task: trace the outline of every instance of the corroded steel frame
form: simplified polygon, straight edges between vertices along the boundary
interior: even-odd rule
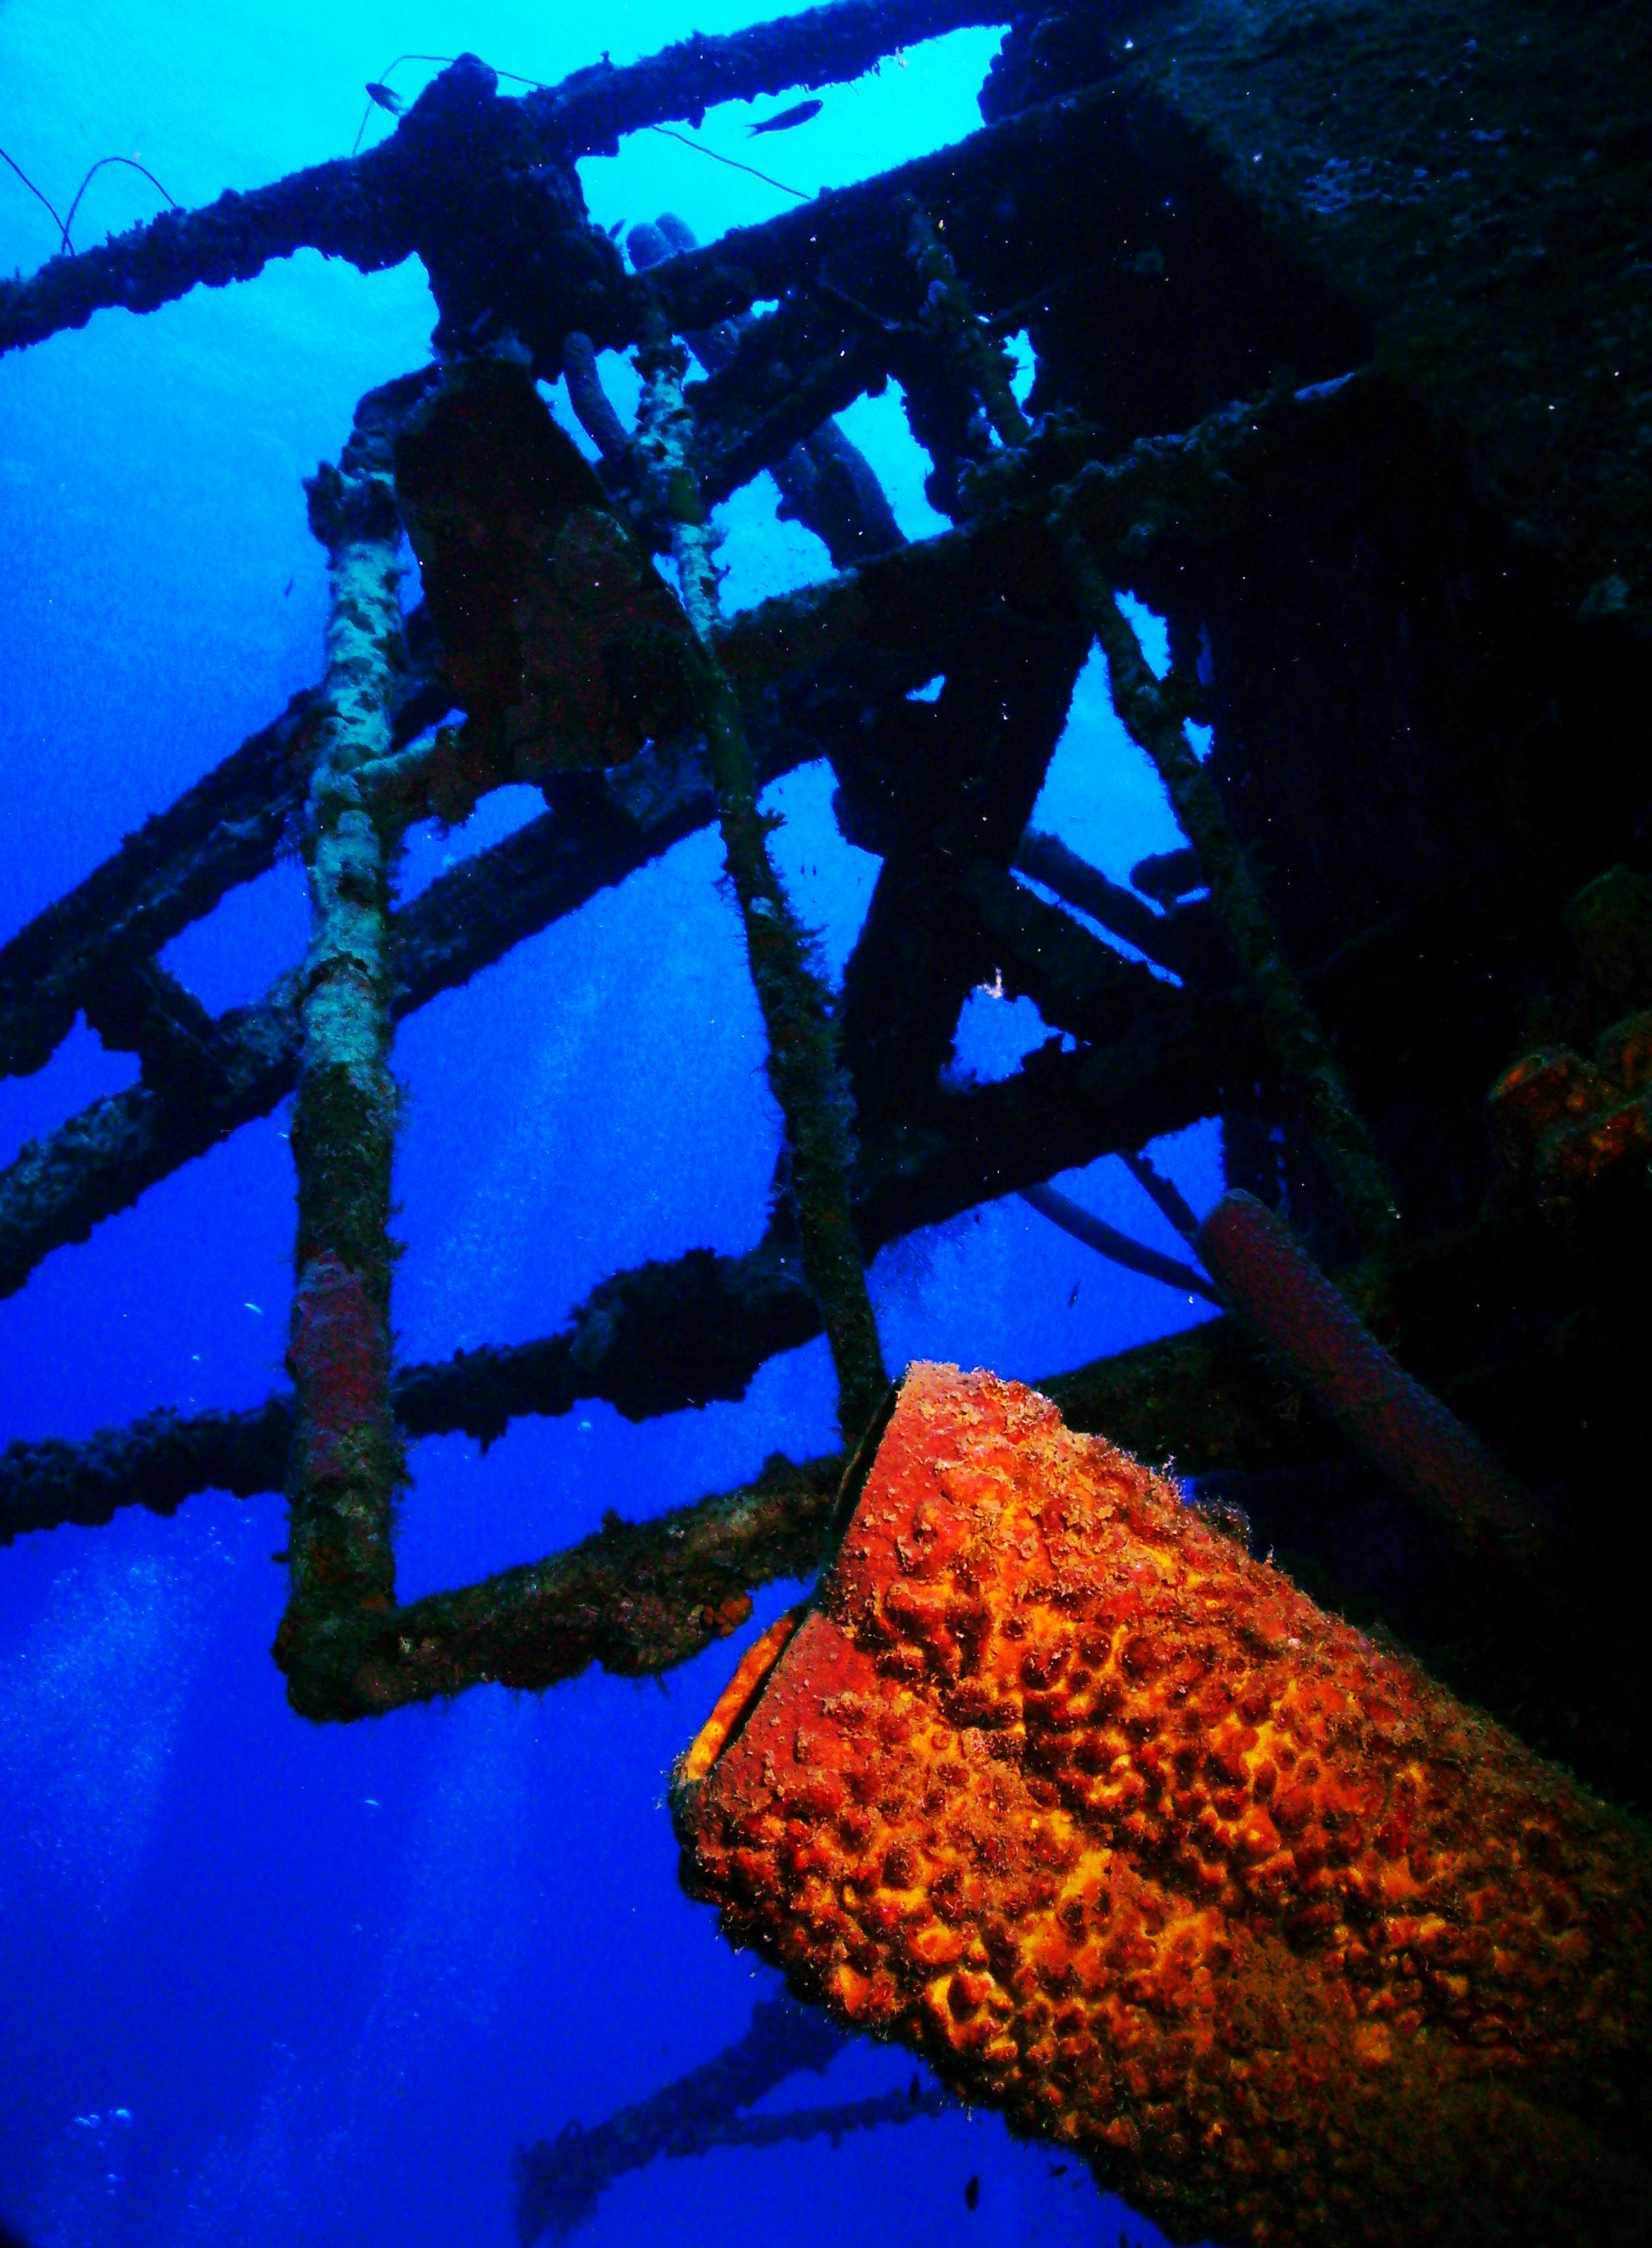
[[[1112,599],[1155,551],[1219,540],[1245,511],[1244,469],[1259,448],[1347,408],[1348,387],[1275,392],[1121,454],[1071,415],[1030,424],[1012,394],[1001,344],[1017,308],[972,301],[1000,182],[1031,168],[1087,170],[1105,127],[1114,200],[1138,195],[1136,126],[1114,119],[1105,85],[1032,106],[946,151],[630,275],[585,215],[572,165],[624,131],[700,113],[708,101],[854,76],[913,39],[1003,15],[972,0],[839,0],[836,5],[507,100],[473,57],[444,70],[378,149],[150,226],[0,289],[0,350],[26,346],[113,303],[142,311],[312,245],[371,270],[417,253],[429,271],[446,357],[506,346],[584,399],[601,435],[612,503],[656,549],[675,542],[703,661],[705,738],[662,740],[612,773],[552,775],[545,816],[375,922],[369,1046],[398,1018],[716,816],[721,818],[770,1036],[792,1171],[765,1242],[742,1258],[697,1253],[606,1280],[558,1336],[398,1372],[367,1347],[328,1358],[315,1290],[351,1269],[310,1226],[294,1340],[300,1417],[280,1398],[252,1415],[156,1415],[82,1446],[13,1446],[0,1468],[0,1536],[141,1503],[169,1511],[192,1490],[291,1484],[299,1586],[315,1555],[306,1473],[333,1385],[375,1465],[366,1542],[345,1536],[324,1661],[298,1602],[278,1650],[307,1715],[347,1718],[490,1678],[543,1686],[598,1658],[625,1670],[661,1668],[735,1627],[756,1584],[812,1565],[834,1465],[771,1466],[758,1484],[661,1522],[607,1529],[572,1553],[404,1608],[394,1606],[388,1526],[404,1437],[453,1428],[491,1437],[512,1417],[601,1395],[635,1418],[740,1394],[763,1360],[827,1327],[852,1436],[869,1418],[881,1374],[862,1274],[865,1258],[898,1235],[1222,1110],[1232,1087],[1303,1093],[1358,1227],[1374,1237],[1393,1198],[1220,816],[1175,748],[1198,691],[1182,674],[1154,689]],[[176,1167],[325,1073],[315,1039],[326,915],[306,970],[216,1021],[157,964],[158,948],[265,866],[300,817],[313,859],[339,813],[336,695],[324,682],[0,951],[0,1059],[38,1068],[82,1007],[106,1042],[140,1057],[141,1081],[27,1149],[0,1183],[0,1285],[10,1286]],[[821,532],[855,567],[724,624],[714,616],[703,507],[792,456],[836,410],[895,376],[956,528],[893,548],[839,494]],[[767,858],[755,795],[767,779],[850,738],[939,671],[949,771],[914,824],[867,800],[886,869],[833,1020]],[[1201,853],[1227,854],[1210,902],[1155,909],[1025,826],[1093,631],[1120,682],[1122,718],[1157,761]],[[630,458],[593,391],[594,349],[638,344],[656,390],[680,382],[676,344],[732,319],[744,325],[676,415],[671,460]],[[961,1002],[987,960],[1069,1038],[998,1085],[944,1091],[940,1081]],[[397,776],[396,822],[429,808],[417,746],[453,699],[429,618],[413,613],[407,651],[377,684],[373,755]],[[376,1186],[366,1296],[383,1333],[387,1197]],[[1042,242],[1017,271],[1025,289],[1071,286],[1059,242]],[[321,1121],[298,1137],[301,1173],[361,1138]],[[346,490],[393,384],[366,401],[333,493]],[[388,1079],[364,1100],[388,1162]],[[1152,164],[1196,173],[1197,154],[1172,140]],[[373,813],[344,808],[380,869]],[[1070,907],[1168,970],[1127,959]],[[854,1108],[840,1115],[840,1055]],[[853,248],[856,288],[833,277]]]

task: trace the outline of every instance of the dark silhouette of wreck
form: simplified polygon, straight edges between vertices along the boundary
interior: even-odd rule
[[[730,2146],[760,2147],[817,2137],[837,2142],[857,2130],[906,2122],[938,2114],[949,2103],[947,2095],[913,2079],[908,2088],[822,2106],[751,2114],[749,2110],[798,2073],[823,2073],[849,2039],[823,2015],[784,1997],[757,2003],[748,2032],[705,2063],[593,2128],[570,2121],[555,2139],[524,2148],[518,2158],[518,2230],[525,2248],[542,2238],[568,2238],[591,2217],[603,2192],[615,2178],[662,2157],[683,2157]]]

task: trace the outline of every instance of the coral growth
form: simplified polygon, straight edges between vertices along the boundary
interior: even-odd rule
[[[1624,1175],[1632,1164],[1641,1178],[1652,1155],[1652,1012],[1642,1011],[1607,1028],[1587,1059],[1566,1046],[1546,1048],[1523,1058],[1499,1079],[1491,1096],[1496,1133],[1513,1165],[1530,1178],[1542,1203],[1559,1215],[1613,1176]]]
[[[1593,881],[1572,901],[1565,918],[1584,976],[1573,1011],[1591,1024],[1609,1016],[1587,1058],[1570,1044],[1547,1044],[1525,1055],[1499,1078],[1491,1094],[1493,1129],[1507,1161],[1552,1217],[1570,1219],[1607,1184],[1632,1188],[1644,1184],[1652,1152],[1652,879],[1619,865]]]
[[[387,437],[376,394],[367,395],[339,469],[325,468],[308,487],[312,527],[328,549],[331,591],[327,650],[305,840],[311,901],[311,942],[300,984],[301,1048],[291,1134],[298,1182],[298,1231],[289,1367],[295,1382],[295,1440],[288,1462],[292,1598],[278,1656],[291,1669],[315,1634],[330,1635],[341,1612],[387,1606],[394,1587],[389,1514],[405,1468],[389,1391],[390,1172],[397,1094],[389,1072],[390,990],[387,838],[362,792],[393,750],[394,708],[406,656],[400,598],[400,526],[390,490]]]
[[[1642,1840],[1557,1771],[1311,1601],[1182,1505],[1176,1490],[1105,1443],[1072,1436],[1045,1398],[986,1374],[913,1368],[840,1550],[810,1612],[756,1656],[680,1771],[676,1803],[689,1888],[719,1904],[730,1936],[764,1952],[840,2021],[915,2046],[953,2087],[1076,2149],[1179,2235],[1262,2243],[1508,2239],[1638,2238],[1647,2201],[1649,1860]]]
[[[700,709],[730,880],[739,904],[750,970],[768,1037],[767,1074],[785,1124],[792,1203],[805,1276],[819,1306],[839,1384],[840,1426],[851,1443],[864,1433],[888,1388],[850,1201],[851,1139],[829,997],[775,868],[766,840],[776,822],[758,807],[757,774],[737,696],[711,646],[718,616],[716,540],[692,462],[693,420],[682,390],[686,359],[661,316],[652,325],[637,361],[643,382],[637,442],[663,520],[668,522],[683,607],[702,652]]]

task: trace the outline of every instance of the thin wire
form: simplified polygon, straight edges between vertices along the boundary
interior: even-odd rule
[[[43,204],[53,219],[65,244],[68,239],[66,229],[56,209],[20,166],[3,148],[0,148],[0,156],[36,198]]]
[[[182,208],[152,172],[136,160],[117,155],[101,157],[93,164],[80,184],[62,225],[65,245],[72,255],[72,246],[70,231],[81,201],[95,174],[106,165],[117,164],[134,169],[154,186],[173,210]]]
[[[653,125],[648,129],[678,141],[703,155],[737,170],[746,173],[800,201],[807,202],[812,199],[809,195],[777,180],[757,168],[728,157],[679,133],[660,125]]]
[[[172,209],[182,208],[152,172],[136,160],[119,155],[103,156],[94,161],[81,182],[65,216],[60,216],[55,207],[5,149],[0,147],[0,156],[48,211],[58,229],[62,248],[68,255],[74,255],[71,230],[76,215],[91,182],[99,170],[108,165],[120,165],[134,170],[156,188]]]
[[[117,165],[134,170],[153,186],[173,210],[183,208],[154,174],[138,161],[120,155],[103,156],[94,161],[81,182],[65,217],[6,149],[0,147],[0,158],[49,213],[59,232],[62,249],[66,254],[74,255],[71,229],[86,193],[96,174],[106,166]],[[656,125],[649,128],[709,158],[748,175],[802,202],[812,200],[809,195],[749,165],[738,161],[664,127]],[[386,84],[394,69],[406,61],[426,62],[446,67],[458,58],[409,52],[396,56],[375,83]],[[545,82],[504,71],[496,71],[495,76],[538,90],[548,90]],[[370,99],[351,149],[353,158],[358,152],[375,105]]]
[[[804,202],[812,199],[810,195],[753,167],[727,156],[661,125],[652,125],[648,129],[675,140],[701,154],[756,178],[768,185]],[[457,58],[409,53],[397,56],[374,83],[387,85],[392,72],[403,61],[420,61],[447,66]],[[496,71],[495,76],[538,90],[548,90],[545,83],[504,71]],[[353,156],[357,154],[375,105],[370,99],[351,151]]]

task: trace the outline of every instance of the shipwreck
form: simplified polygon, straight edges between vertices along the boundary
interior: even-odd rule
[[[289,1495],[291,1597],[274,1653],[302,1717],[350,1721],[488,1682],[543,1690],[590,1666],[656,1674],[741,1628],[757,1587],[819,1569],[885,1441],[892,1395],[864,1273],[883,1244],[1113,1152],[1130,1158],[1180,1230],[1208,1322],[1045,1383],[1067,1426],[1175,1470],[1250,1599],[1267,1555],[1351,1666],[1373,1632],[1439,1681],[1428,1725],[1494,1724],[1514,1779],[1486,1805],[1530,1826],[1532,1752],[1569,1768],[1561,1828],[1625,1837],[1652,1797],[1645,1412],[1652,1122],[1652,744],[1643,702],[1652,611],[1652,29],[1640,10],[1472,0],[844,0],[518,93],[473,55],[445,66],[374,147],[0,281],[0,351],[257,275],[304,247],[372,271],[417,257],[437,312],[428,364],[385,372],[308,490],[332,587],[323,673],[293,702],[0,949],[0,1059],[11,1074],[40,1069],[81,1014],[142,1076],[25,1151],[0,1180],[0,1287],[291,1094],[299,1210],[288,1388],[250,1413],[156,1414],[84,1443],[16,1443],[0,1459],[0,1541],[218,1490]],[[762,1244],[613,1273],[559,1333],[416,1365],[391,1351],[396,1022],[713,822],[739,908],[786,1146]],[[741,1395],[765,1360],[824,1332],[838,1380],[842,1448],[448,1593],[398,1600],[393,1526],[408,1440],[607,1401],[634,1420]],[[1007,24],[969,139],[703,245],[670,213],[615,243],[586,216],[577,165],[638,130],[856,77],[915,42],[971,24]],[[1028,823],[1083,664],[1100,648],[1118,716],[1157,771],[1186,842],[1121,885]],[[311,949],[260,1003],[212,1018],[156,955],[297,835],[310,877]],[[842,833],[882,862],[841,991],[826,987],[775,865],[762,789],[824,758]],[[834,574],[734,615],[719,607],[715,506],[766,470]],[[544,791],[544,815],[392,909],[399,838],[524,780]],[[895,383],[948,529],[910,541],[834,415]],[[963,1003],[994,975],[1061,1034],[1000,1083],[959,1086],[946,1073]],[[1227,1196],[1200,1224],[1141,1155],[1155,1136],[1219,1117]],[[1594,2085],[1631,2136],[1647,2101],[1642,2029]],[[1168,620],[1169,664],[1156,675],[1119,602],[1128,593]],[[642,404],[628,427],[603,386],[606,353],[634,354]],[[1263,2186],[1227,2207],[1244,2238],[1286,2238]],[[1302,2237],[1360,2238],[1313,2154],[1324,2204]],[[587,447],[558,424],[540,387],[564,379]],[[1613,2172],[1593,2205],[1641,2238]],[[1018,387],[1005,342],[1025,333],[1036,373]]]

